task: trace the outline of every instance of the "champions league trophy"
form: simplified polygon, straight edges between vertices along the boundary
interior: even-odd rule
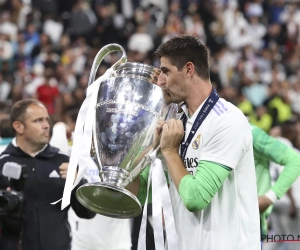
[[[89,86],[94,82],[97,70],[103,58],[108,54],[114,51],[118,51],[123,54],[120,60],[112,66],[114,72],[112,76],[101,82],[97,96],[96,114],[91,148],[91,155],[99,170],[100,182],[88,183],[78,188],[76,195],[81,204],[92,211],[107,216],[117,218],[129,218],[137,216],[141,211],[141,205],[136,196],[125,188],[151,163],[149,155],[155,148],[153,141],[153,137],[158,119],[165,118],[164,112],[169,114],[170,112],[163,100],[163,94],[161,88],[155,85],[155,79],[158,75],[157,69],[151,66],[139,63],[133,63],[127,62],[126,54],[124,50],[120,45],[114,44],[109,44],[100,50],[94,60],[89,79]]]

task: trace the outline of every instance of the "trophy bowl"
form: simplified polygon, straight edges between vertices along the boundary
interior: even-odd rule
[[[89,81],[90,85],[94,80],[96,71],[101,62],[101,57],[112,51],[119,51],[123,52],[122,58],[114,66],[114,74],[109,78],[101,82],[97,96],[96,115],[93,130],[93,135],[91,149],[91,156],[98,168],[99,172],[100,182],[88,183],[78,188],[76,192],[76,196],[80,203],[92,211],[107,216],[115,218],[131,218],[136,216],[141,212],[142,208],[140,203],[135,195],[126,189],[132,182],[150,163],[149,154],[154,150],[153,137],[158,119],[161,119],[162,114],[164,108],[163,95],[161,88],[154,84],[154,76],[157,75],[157,69],[149,65],[126,62],[126,56],[122,47],[118,45],[114,44],[105,46],[99,53],[94,62]]]

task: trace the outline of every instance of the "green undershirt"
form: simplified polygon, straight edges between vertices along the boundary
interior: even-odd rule
[[[195,212],[204,209],[210,202],[212,198],[216,193],[230,173],[231,169],[223,165],[214,162],[204,161],[200,161],[198,167],[197,167],[195,176],[191,175],[187,175],[182,178],[179,187],[179,194],[183,202],[189,211]],[[147,193],[147,185],[149,170],[149,166],[140,174],[140,188],[138,194],[138,198],[141,204],[145,204],[146,197]],[[148,203],[152,201],[152,193],[153,192],[149,191]]]
[[[229,168],[223,165],[214,162],[204,161],[200,161],[198,167],[197,167],[195,176],[193,175],[187,175],[182,178],[180,182],[179,189],[179,193],[182,200],[186,207],[189,211],[194,212],[199,211],[205,208],[211,201],[211,200],[223,183],[228,176],[230,172]]]

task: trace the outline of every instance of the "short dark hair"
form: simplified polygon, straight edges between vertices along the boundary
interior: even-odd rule
[[[15,121],[19,121],[22,123],[24,123],[25,119],[25,115],[28,107],[31,105],[40,105],[44,106],[44,104],[38,100],[29,98],[30,99],[24,99],[17,102],[12,106],[10,113],[10,122],[11,126]]]
[[[209,80],[210,78],[209,59],[208,50],[206,46],[197,38],[193,36],[189,35],[181,35],[173,38],[160,45],[154,54],[159,60],[161,57],[165,57],[169,59],[172,65],[176,66],[178,70],[182,70],[182,69],[187,62],[191,62],[195,65],[195,69],[199,77],[205,80]]]

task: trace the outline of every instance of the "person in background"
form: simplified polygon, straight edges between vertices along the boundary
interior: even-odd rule
[[[68,208],[61,210],[60,204],[52,205],[50,203],[60,199],[63,192],[68,166],[69,157],[59,151],[59,149],[49,145],[50,133],[49,116],[46,108],[40,101],[33,99],[25,99],[15,103],[12,108],[10,114],[11,125],[15,133],[15,137],[12,141],[0,156],[0,171],[1,207],[1,225],[0,250],[16,250],[20,249],[25,250],[71,250],[71,235],[70,226],[68,222]],[[75,196],[76,187],[71,198],[71,205],[78,216],[88,219],[93,218],[95,214],[84,207],[78,202]],[[16,175],[16,170],[19,170],[19,176]],[[18,203],[13,203],[14,200],[18,200]],[[83,185],[83,181],[78,185]]]
[[[73,209],[70,209],[68,215],[68,219],[71,226],[72,234],[72,245],[71,250],[131,250],[131,219],[117,219],[96,214],[94,218],[88,220],[79,217]],[[50,142],[50,145],[57,147],[63,152],[71,153],[72,146],[69,145],[68,137],[70,133],[69,129],[72,127],[74,130],[73,122],[75,126],[76,118],[75,113],[71,112],[67,120],[68,124],[61,122],[57,122],[53,127],[53,131]],[[99,181],[99,169],[90,167],[89,165],[83,178],[89,182],[95,182]]]
[[[294,182],[296,181],[300,174],[300,154],[282,140],[273,137],[269,135],[261,129],[251,124],[253,139],[254,157],[255,161],[257,185],[260,215],[262,240],[266,239],[268,232],[267,218],[271,213],[273,208],[273,204],[285,194],[286,194]],[[270,174],[270,164],[273,163],[283,166],[275,182],[273,184]],[[285,132],[285,136],[291,140],[295,140],[296,130],[295,126],[290,128],[288,133]]]
[[[43,84],[37,88],[36,93],[34,97],[43,103],[47,109],[50,116],[55,119],[57,120],[59,117],[61,110],[61,98],[60,93],[57,86],[54,85],[53,79],[53,75],[54,73],[52,68],[46,68],[45,71],[45,79],[44,84]]]

